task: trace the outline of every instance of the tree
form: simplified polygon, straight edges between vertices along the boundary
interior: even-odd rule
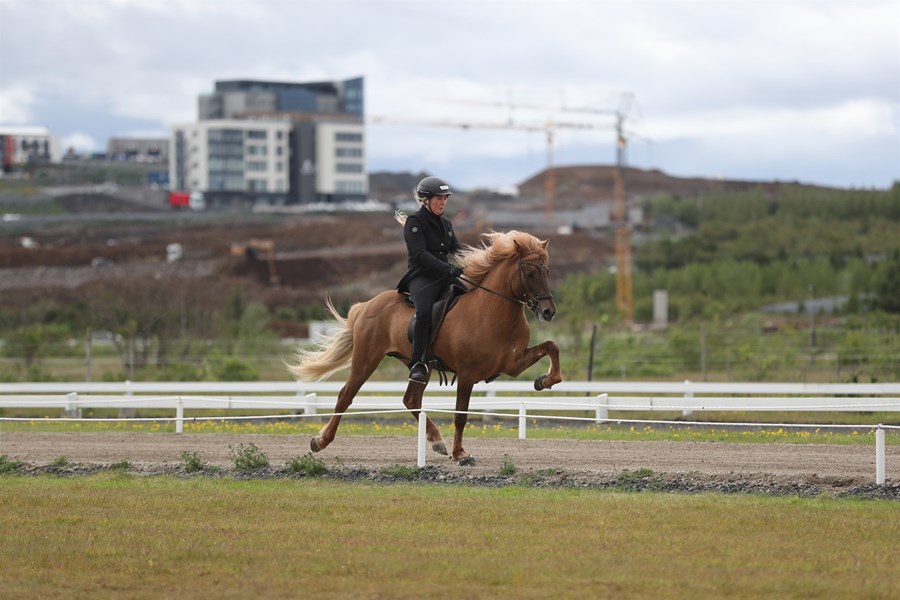
[[[5,352],[7,356],[23,359],[26,369],[30,369],[38,358],[44,355],[47,345],[64,340],[70,332],[62,325],[46,325],[38,323],[22,326],[14,331],[8,338],[5,345]]]
[[[900,251],[893,251],[881,265],[876,275],[874,283],[875,303],[876,307],[890,313],[900,313]]]

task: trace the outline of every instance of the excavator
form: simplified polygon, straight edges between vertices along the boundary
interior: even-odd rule
[[[265,253],[268,264],[269,272],[269,281],[271,285],[279,285],[279,278],[276,270],[274,253],[274,242],[270,239],[251,239],[244,242],[238,242],[232,243],[230,248],[231,256],[236,257],[245,257],[254,260],[261,260],[260,254]]]

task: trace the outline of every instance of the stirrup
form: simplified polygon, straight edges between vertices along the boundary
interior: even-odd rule
[[[427,364],[421,361],[417,361],[410,369],[409,376],[409,381],[427,385],[429,371]]]

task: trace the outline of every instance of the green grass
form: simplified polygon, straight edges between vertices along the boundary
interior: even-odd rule
[[[900,534],[900,511],[895,503],[875,501],[606,492],[596,490],[500,488],[406,484],[343,483],[320,479],[262,480],[148,478],[109,471],[103,475],[75,478],[0,476],[0,528],[5,533],[0,548],[0,587],[8,597],[177,597],[181,598],[240,597],[293,598],[297,597],[420,598],[425,596],[474,598],[615,597],[771,597],[886,598],[900,595],[895,552]]]

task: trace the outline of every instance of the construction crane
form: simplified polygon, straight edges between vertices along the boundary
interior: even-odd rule
[[[466,130],[475,129],[487,129],[513,131],[544,132],[547,146],[546,152],[547,166],[545,175],[545,213],[548,218],[552,217],[555,201],[555,174],[553,170],[553,152],[554,130],[559,128],[582,129],[593,129],[598,127],[594,124],[548,120],[542,124],[517,123],[511,120],[506,122],[472,122],[445,120],[417,120],[405,118],[396,118],[384,116],[369,117],[369,122],[375,124],[409,125],[413,126],[442,127]]]
[[[616,167],[614,171],[612,220],[615,233],[616,283],[616,308],[621,317],[627,322],[633,321],[633,303],[631,229],[628,219],[625,189],[625,172],[627,164],[627,139],[624,125],[634,99],[633,93],[622,93],[618,109],[559,107],[552,107],[506,102],[488,102],[473,100],[440,99],[447,102],[504,107],[512,111],[517,110],[574,112],[615,116],[616,154]],[[548,119],[543,126],[529,126],[515,123],[511,116],[506,124],[491,123],[479,124],[440,121],[425,123],[432,126],[464,128],[514,129],[545,132],[547,144],[547,168],[545,176],[546,216],[552,216],[555,197],[555,173],[553,169],[553,142],[554,130],[558,128],[591,129],[609,129],[609,126],[592,123],[562,122]]]

